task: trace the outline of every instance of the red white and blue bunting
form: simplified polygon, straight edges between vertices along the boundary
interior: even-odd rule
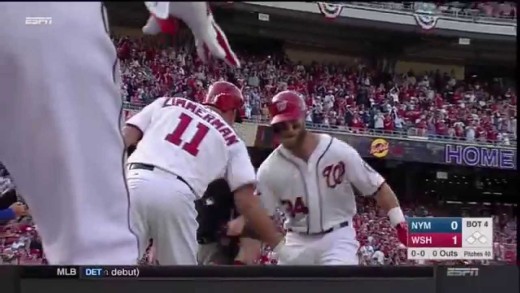
[[[437,22],[439,18],[439,16],[435,15],[435,10],[431,9],[427,9],[420,7],[422,8],[415,9],[414,17],[417,24],[418,25],[424,30],[430,30],[436,27]]]
[[[426,15],[418,13],[415,13],[414,16],[416,22],[421,28],[425,30],[429,30],[434,29],[436,25],[439,17],[438,16]]]
[[[330,19],[334,19],[338,17],[341,13],[343,9],[343,5],[334,3],[318,2],[317,3],[318,7],[320,11],[326,18]]]

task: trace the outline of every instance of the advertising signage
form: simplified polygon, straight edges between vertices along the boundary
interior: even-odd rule
[[[445,163],[476,167],[486,167],[516,170],[516,150],[512,149],[482,146],[472,145],[461,145],[445,144],[444,159]]]
[[[515,147],[507,146],[499,146],[483,144],[471,144],[463,142],[458,143],[430,140],[426,137],[416,137],[378,136],[371,134],[357,134],[344,132],[310,129],[313,131],[327,133],[334,137],[350,144],[365,158],[384,159],[411,162],[452,165],[482,168],[490,168],[508,170],[517,170],[517,151]],[[273,148],[279,144],[270,126],[263,124],[247,122],[235,125],[235,130],[248,147]],[[142,107],[126,104],[124,113],[126,120]]]
[[[449,143],[425,139],[418,139],[390,137],[379,137],[371,135],[362,135],[349,133],[327,132],[329,134],[352,145],[364,158],[386,159],[411,162],[420,162],[425,163],[454,165],[483,168],[490,168],[510,170],[516,170],[517,167],[516,158],[517,153],[516,148],[485,145],[473,145],[461,143]],[[272,148],[278,145],[270,127],[263,125],[258,125],[256,136],[255,147]]]

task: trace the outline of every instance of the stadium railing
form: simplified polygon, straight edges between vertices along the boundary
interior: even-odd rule
[[[410,129],[399,131],[395,131],[372,129],[362,129],[345,126],[336,127],[323,124],[307,123],[307,128],[309,129],[327,133],[347,133],[353,136],[367,136],[377,138],[383,138],[418,141],[429,141],[452,143],[456,142],[462,144],[485,146],[491,146],[507,148],[516,148],[516,139],[510,139],[510,145],[505,145],[501,142],[473,141],[469,141],[462,139],[436,135],[420,136],[409,135]],[[268,125],[269,120],[265,118],[245,118],[244,122]],[[125,103],[124,105],[124,109],[129,110],[139,110],[144,106],[139,104]],[[414,127],[411,132],[414,132]]]
[[[487,23],[491,24],[508,22],[516,26],[516,14],[512,17],[498,16],[496,17],[488,16],[482,13],[477,9],[451,9],[443,10],[437,9],[436,13],[444,17],[481,23]],[[415,12],[414,6],[413,2],[348,2],[342,4],[347,7],[354,7],[358,6],[366,8],[370,8],[376,10],[382,10],[387,11],[391,10],[396,11]]]
[[[373,129],[363,129],[344,126],[331,126],[324,124],[307,123],[307,129],[319,130],[320,132],[339,133],[347,133],[354,136],[370,136],[376,138],[390,138],[404,140],[410,140],[419,141],[432,140],[436,142],[444,142],[451,143],[456,142],[464,144],[478,145],[480,146],[485,145],[509,148],[515,148],[516,140],[511,140],[509,145],[505,145],[500,142],[474,141],[468,141],[464,139],[454,138],[446,136],[428,134],[427,136],[419,136],[407,134],[410,132],[415,132],[416,128],[411,128],[401,131],[397,131]],[[243,120],[251,123],[264,124],[268,124],[268,119],[262,118],[247,118]]]

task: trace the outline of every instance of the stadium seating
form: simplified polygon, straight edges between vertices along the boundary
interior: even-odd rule
[[[497,21],[512,21],[516,20],[516,2],[507,1],[499,2],[486,1],[480,2],[469,2],[449,1],[447,2],[441,2],[437,3],[436,8],[434,12],[441,15],[450,17],[467,18]],[[347,2],[344,4],[362,6],[375,8],[376,9],[384,9],[406,11],[416,11],[416,8],[413,2]]]
[[[307,121],[311,127],[361,133],[378,133],[387,135],[412,136],[440,140],[464,140],[478,143],[511,145],[516,143],[516,107],[517,97],[514,89],[502,88],[491,81],[456,80],[449,72],[408,72],[404,74],[386,75],[361,63],[351,66],[314,63],[308,66],[292,63],[282,55],[257,56],[241,53],[243,68],[232,73],[243,90],[246,101],[243,115],[252,122],[266,121],[268,101],[275,92],[286,89],[298,91],[305,97],[309,110]],[[120,58],[123,84],[121,92],[126,101],[135,105],[144,105],[163,95],[181,95],[200,102],[209,83],[229,77],[229,72],[223,64],[218,62],[208,66],[200,63],[188,49],[167,47],[148,38],[134,39],[124,38],[114,38]],[[354,220],[361,245],[370,245],[384,252],[387,264],[397,265],[410,264],[406,259],[406,251],[398,242],[386,217],[378,213],[372,201],[358,200],[359,213]],[[29,243],[38,237],[33,224],[29,222],[0,225],[0,263],[43,263],[41,249],[31,249]],[[516,219],[512,216],[505,222],[497,221],[495,230],[496,262],[502,263],[514,258],[516,251]],[[415,202],[404,206],[408,216],[415,215],[419,209],[423,215],[437,215],[435,211]],[[275,263],[266,249],[260,263],[267,264]],[[516,3],[512,8],[516,14]]]
[[[345,66],[316,63],[310,66],[292,63],[286,57],[273,55],[251,56],[241,53],[243,68],[235,71],[235,75],[243,89],[246,100],[244,115],[249,119],[259,121],[267,119],[267,103],[274,93],[283,89],[296,90],[304,96],[310,109],[307,120],[314,127],[361,133],[378,133],[388,135],[425,137],[438,140],[465,140],[478,143],[511,145],[516,143],[516,92],[512,89],[502,88],[492,81],[455,80],[454,76],[447,72],[410,72],[389,76],[360,64],[353,66]],[[211,66],[203,65],[192,55],[181,49],[176,51],[172,48],[160,50],[153,48],[147,39],[132,40],[123,38],[117,40],[122,64],[124,86],[123,93],[126,100],[134,104],[145,104],[159,96],[178,94],[200,101],[204,94],[204,87],[212,82],[226,77],[227,72],[223,63],[216,63]]]

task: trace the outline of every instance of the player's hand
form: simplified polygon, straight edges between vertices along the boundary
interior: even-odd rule
[[[178,28],[178,19],[183,20],[191,30],[195,38],[195,42],[197,49],[197,53],[203,62],[209,62],[211,56],[218,58],[224,61],[229,65],[233,67],[240,67],[240,62],[232,50],[224,33],[215,21],[207,2],[145,2],[146,7],[150,11],[151,15],[143,29],[143,33],[155,35],[160,32],[171,34],[175,34]]]
[[[400,222],[395,228],[397,232],[397,236],[399,241],[404,245],[406,246],[407,245],[408,233],[408,228],[406,222]]]
[[[10,209],[12,209],[16,216],[17,217],[27,216],[28,215],[28,211],[27,206],[22,203],[18,202],[17,202],[10,206]]]
[[[296,265],[300,264],[299,261],[300,260],[299,256],[301,252],[293,249],[285,245],[285,240],[282,240],[273,250],[276,254],[280,263],[291,265]]]
[[[243,217],[239,217],[237,218],[232,220],[227,223],[227,230],[226,235],[229,236],[237,236],[241,235],[245,226],[245,221]]]

